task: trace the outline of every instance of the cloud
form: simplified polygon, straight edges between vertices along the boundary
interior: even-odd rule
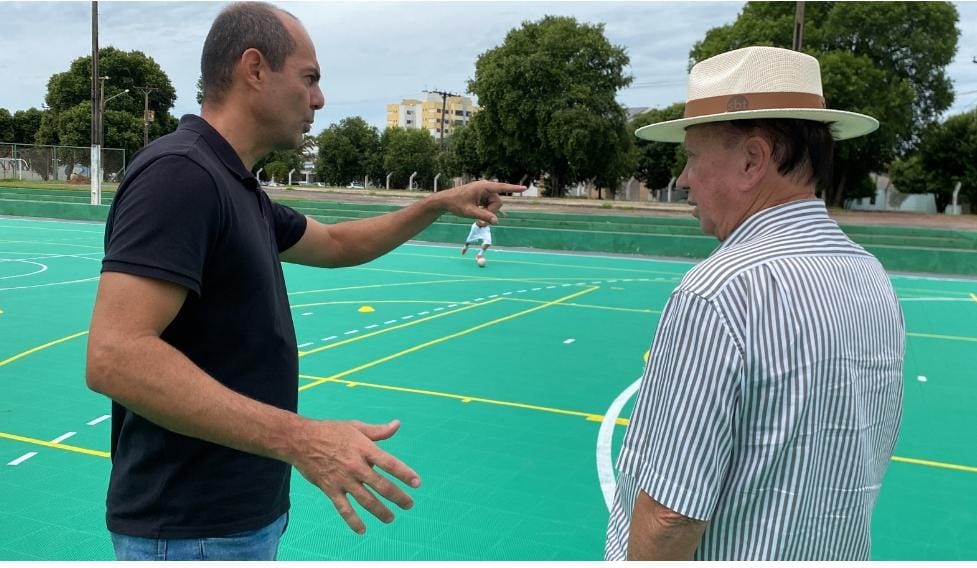
[[[733,22],[745,3],[741,2],[283,2],[278,4],[301,19],[314,40],[323,73],[322,83],[327,107],[319,112],[312,132],[317,132],[347,116],[359,115],[381,129],[384,125],[386,104],[421,95],[424,88],[465,92],[478,55],[501,44],[510,30],[549,14],[575,17],[580,22],[605,25],[605,34],[612,43],[627,48],[633,85],[618,94],[622,105],[662,107],[684,99],[689,50],[709,29]],[[4,2],[3,6],[4,29],[0,45],[0,106],[11,111],[41,106],[50,76],[67,70],[72,60],[89,55],[91,48],[91,4],[87,2]],[[209,26],[226,2],[102,2],[98,3],[100,46],[142,51],[157,61],[175,86],[178,98],[173,112],[177,115],[200,111],[195,99],[201,48]],[[970,61],[977,53],[977,3],[957,2],[961,34],[958,55],[947,71],[959,94],[951,113],[977,106],[977,66]]]

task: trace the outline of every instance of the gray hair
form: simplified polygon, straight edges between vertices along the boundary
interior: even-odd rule
[[[265,2],[236,2],[226,7],[213,22],[204,44],[201,60],[201,82],[204,101],[219,102],[230,88],[234,70],[243,52],[251,48],[259,50],[275,72],[283,67],[285,60],[296,48],[296,44],[278,14],[283,13],[297,20],[292,14]]]

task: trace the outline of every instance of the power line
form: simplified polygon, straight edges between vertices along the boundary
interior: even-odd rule
[[[459,97],[461,95],[444,91],[434,90],[425,90],[422,92],[441,95],[442,99],[441,121],[440,134],[440,149],[444,151],[444,136],[446,121],[445,117],[446,105],[446,101],[447,97]]]

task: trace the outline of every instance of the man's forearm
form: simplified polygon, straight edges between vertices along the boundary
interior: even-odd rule
[[[204,372],[184,355],[157,337],[147,336],[133,339],[116,338],[111,345],[92,348],[89,355],[88,382],[93,389],[106,395],[143,417],[173,432],[251,453],[290,462],[291,453],[291,434],[302,419],[293,413],[259,402],[232,391]]]
[[[667,508],[656,501],[643,491],[639,491],[635,501],[628,544],[628,560],[672,560],[677,561],[692,560],[693,555],[699,544],[708,523],[686,517]]]
[[[376,217],[346,222],[330,226],[334,241],[343,243],[341,266],[352,266],[371,261],[396,248],[422,231],[434,222],[445,210],[439,206],[438,195],[434,194],[411,204],[399,210]]]

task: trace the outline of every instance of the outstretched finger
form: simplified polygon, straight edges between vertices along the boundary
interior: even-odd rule
[[[400,424],[400,420],[393,420],[385,424],[368,424],[357,420],[353,420],[349,423],[357,429],[371,440],[374,441],[386,440],[393,436],[399,428]]]
[[[367,458],[370,464],[380,468],[411,487],[416,488],[420,486],[420,477],[416,472],[404,463],[392,455],[377,448],[375,453]]]
[[[361,535],[366,532],[366,528],[363,522],[352,506],[344,493],[334,496],[327,493],[327,495],[340,515],[349,527],[356,533]]]
[[[394,519],[394,514],[368,489],[360,485],[349,492],[355,498],[357,502],[378,519],[385,523],[391,523]]]
[[[410,509],[413,505],[413,499],[400,488],[387,478],[373,470],[365,478],[363,482],[386,499],[394,503],[404,510]]]
[[[482,188],[498,193],[515,192],[522,192],[528,189],[527,186],[498,182],[484,181]]]

